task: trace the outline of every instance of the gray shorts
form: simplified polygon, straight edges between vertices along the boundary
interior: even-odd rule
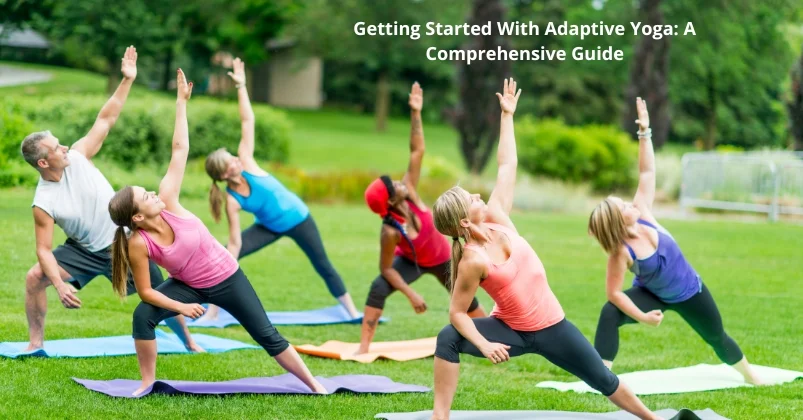
[[[82,288],[96,277],[102,275],[111,281],[112,277],[112,270],[111,247],[95,252],[90,251],[71,239],[67,239],[65,243],[57,247],[53,252],[58,265],[70,274],[70,279],[65,279],[77,289]],[[155,288],[164,282],[161,271],[153,261],[149,261],[149,266],[151,286]],[[136,294],[136,289],[130,272],[127,282],[127,295]]]

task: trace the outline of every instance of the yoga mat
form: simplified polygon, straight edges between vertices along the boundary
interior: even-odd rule
[[[135,354],[134,340],[130,335],[120,336],[69,339],[45,341],[44,348],[31,352],[22,352],[27,346],[28,342],[8,342],[0,343],[0,356],[9,358],[28,357],[70,357],[74,358],[108,356],[131,355]],[[233,340],[201,334],[193,334],[194,341],[210,353],[215,353],[238,349],[254,349],[259,347]],[[157,329],[156,334],[158,353],[190,353],[175,334],[165,332]]]
[[[624,382],[638,395],[669,394],[694,392],[752,386],[744,382],[742,376],[733,368],[724,364],[716,365],[700,364],[694,366],[663,370],[638,371],[619,375],[620,380]],[[761,380],[768,384],[779,384],[793,381],[803,376],[803,372],[799,372],[764,366],[751,365],[755,372]],[[599,393],[582,382],[567,382],[547,381],[536,384],[538,388],[552,388],[562,391],[574,391],[580,393]]]
[[[313,394],[302,382],[291,374],[287,373],[282,375],[273,377],[257,377],[218,382],[176,381],[171,380],[157,381],[138,397],[134,397],[132,393],[139,388],[141,382],[137,380],[130,380],[118,379],[107,381],[101,381],[73,378],[73,380],[91,390],[106,394],[113,397],[136,398],[151,394],[184,395],[188,394],[205,395],[250,394]],[[331,393],[345,392],[383,394],[409,392],[425,393],[430,389],[423,386],[397,383],[384,376],[366,375],[345,375],[328,378],[316,377],[321,384]]]
[[[351,324],[362,324],[362,312],[358,318],[351,318],[346,309],[339,305],[314,310],[296,311],[287,311],[265,312],[273,325],[326,325],[346,323]],[[190,327],[205,328],[224,328],[228,326],[240,324],[233,316],[221,308],[217,320],[209,321],[198,321],[187,318],[187,325]],[[388,322],[388,318],[382,317],[380,323]]]
[[[380,358],[398,361],[405,361],[426,358],[434,355],[436,344],[436,337],[422,339],[390,342],[372,342],[367,353],[359,355],[353,355],[359,349],[359,343],[350,343],[332,340],[325,342],[321,347],[308,344],[294,346],[298,352],[310,355],[341,360],[350,360],[362,363],[370,363]]]
[[[638,418],[624,411],[620,411],[608,413],[595,413],[552,411],[451,411],[449,419],[456,420],[567,420],[638,420]],[[662,409],[654,412],[665,419],[678,420],[729,420],[709,409],[693,411],[686,409],[677,410],[671,409]],[[406,413],[383,413],[375,415],[375,419],[396,420],[431,420],[432,410]]]

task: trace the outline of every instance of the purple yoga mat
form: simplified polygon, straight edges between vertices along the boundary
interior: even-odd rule
[[[72,379],[89,389],[114,397],[137,398],[151,394],[184,395],[271,394],[313,394],[302,382],[291,374],[287,373],[279,376],[247,378],[220,382],[175,381],[171,380],[157,381],[138,397],[134,397],[132,393],[140,387],[141,381],[119,379],[102,381],[74,378]],[[429,392],[429,388],[423,386],[397,383],[386,377],[373,375],[345,375],[328,378],[316,377],[323,386],[331,393],[343,392],[387,394],[391,393],[414,392]]]

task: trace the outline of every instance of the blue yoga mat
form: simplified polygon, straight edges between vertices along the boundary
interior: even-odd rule
[[[265,312],[273,325],[328,325],[345,323],[352,324],[362,324],[362,312],[358,318],[351,318],[346,309],[339,305],[314,310],[296,311],[287,311]],[[209,321],[198,321],[187,318],[187,325],[190,327],[205,328],[222,328],[233,325],[240,325],[240,323],[230,314],[221,308],[217,320]],[[387,322],[388,318],[382,317],[379,322]]]
[[[73,358],[130,355],[135,354],[134,340],[130,335],[122,336],[68,339],[45,341],[44,349],[40,349],[30,352],[22,352],[27,346],[28,342],[6,342],[0,343],[0,357],[16,358],[23,357],[69,357]],[[227,339],[201,334],[192,334],[196,343],[210,353],[215,353],[238,349],[255,349],[259,347],[234,340]],[[190,353],[175,334],[156,330],[157,349],[159,353]]]

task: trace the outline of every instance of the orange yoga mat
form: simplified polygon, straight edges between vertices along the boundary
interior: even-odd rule
[[[359,349],[359,343],[350,343],[332,340],[325,342],[321,347],[308,344],[294,346],[298,352],[310,355],[341,360],[350,360],[362,363],[370,363],[380,358],[398,361],[405,361],[426,358],[434,355],[436,346],[436,337],[390,342],[372,342],[367,353],[359,355],[353,355]]]

